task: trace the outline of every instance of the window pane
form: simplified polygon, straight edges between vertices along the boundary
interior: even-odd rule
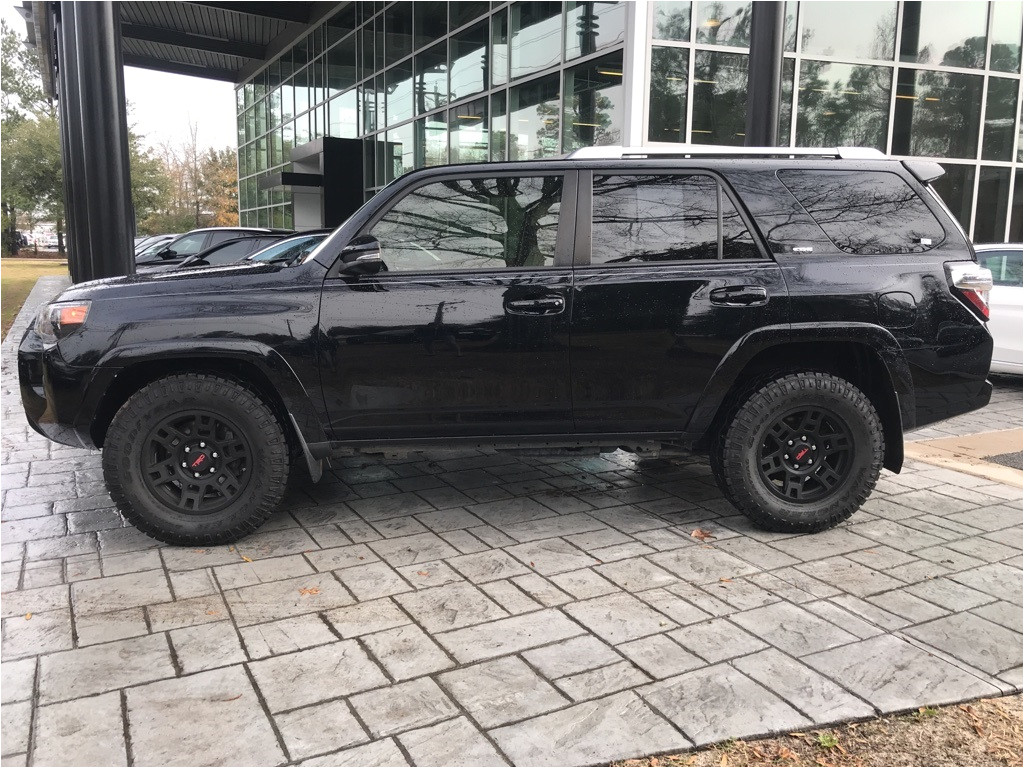
[[[356,38],[353,34],[341,42],[329,51],[327,55],[328,79],[328,89],[332,95],[346,90],[354,85],[357,81],[356,62]]]
[[[567,152],[580,147],[600,145],[612,145],[621,143],[623,115],[622,55],[617,53],[565,71],[565,115],[562,152]]]
[[[973,202],[973,192],[975,171],[974,166],[944,163],[945,174],[930,185],[948,207],[965,231],[969,231]]]
[[[925,2],[911,0],[905,3],[900,52],[900,60],[904,61],[961,67],[980,68],[984,66],[988,3],[976,2]]]
[[[978,197],[973,236],[973,240],[978,243],[1004,242],[1010,196],[1011,169],[1005,168],[981,167],[978,186]]]
[[[506,10],[501,10],[491,18],[491,58],[492,64],[491,75],[492,85],[498,85],[505,83],[508,79],[508,20]]]
[[[778,176],[836,246],[845,251],[862,255],[923,252],[939,244],[944,238],[944,232],[939,223],[917,195],[898,175],[886,172],[836,171],[804,171],[780,170]]]
[[[451,38],[450,92],[452,100],[456,100],[487,89],[487,50],[488,22],[482,23],[461,32]]]
[[[593,185],[593,218],[592,263],[599,264],[649,261],[712,260],[722,258],[758,258],[759,254],[735,207],[711,177],[698,175],[607,176],[595,175]],[[720,239],[719,222],[720,204],[722,228]]]
[[[892,68],[829,63],[806,60],[801,63],[801,79],[798,97],[797,144],[801,146],[844,146],[873,147],[883,151],[886,147],[892,74]]]
[[[695,57],[693,96],[694,100],[692,138],[693,143],[705,144],[743,145],[744,141],[746,113],[748,56],[744,55],[709,51],[697,51]]]
[[[801,40],[804,55],[817,55],[892,60],[895,46],[897,7],[896,2],[879,2],[872,0],[843,0],[835,2],[806,2],[801,5],[803,30]]]
[[[998,71],[1019,73],[1021,65],[1022,14],[1024,10],[1020,2],[997,2],[992,4],[993,18],[990,34],[991,44],[990,69]]]
[[[623,43],[625,35],[625,2],[575,2],[571,0],[567,3],[566,37],[565,42],[566,60],[589,54],[608,47]]]
[[[293,119],[295,114],[294,109],[294,89],[291,78],[282,84],[280,88],[281,94],[281,122],[285,123]]]
[[[511,77],[515,79],[529,73],[559,63],[561,54],[561,40],[562,6],[560,2],[549,2],[531,1],[514,3],[511,7],[511,30],[510,53]]]
[[[446,44],[442,43],[419,54],[415,57],[415,75],[414,94],[417,115],[448,103],[448,68]]]
[[[339,138],[357,138],[359,132],[358,127],[357,93],[355,88],[334,98],[329,104],[329,130],[328,135]]]
[[[686,142],[686,104],[688,77],[688,53],[686,49],[658,47],[652,46],[649,105],[649,132],[648,137],[651,141]]]
[[[245,239],[238,242],[228,244],[206,255],[203,259],[210,265],[224,265],[236,262],[240,260],[250,253],[253,244],[250,239]]]
[[[1011,161],[1013,153],[1014,124],[1017,111],[1018,81],[1004,78],[989,77],[982,151],[982,158],[988,160]]]
[[[991,270],[994,284],[1019,287],[1024,284],[1022,272],[1024,268],[1024,253],[1020,250],[1006,250],[1002,251],[990,251],[978,253],[979,264]]]
[[[388,160],[386,164],[384,182],[387,183],[409,171],[413,170],[415,166],[414,139],[414,127],[411,122],[403,126],[388,131],[386,149]]]
[[[434,41],[443,39],[448,34],[447,13],[447,3],[430,0],[418,0],[410,5],[414,7],[415,23],[415,48],[419,48]]]
[[[333,45],[355,29],[355,8],[354,4],[349,4],[344,7],[327,22],[327,46]]]
[[[508,133],[507,104],[506,92],[492,93],[490,105],[491,115],[490,142],[490,159],[493,162],[506,160],[506,145]]]
[[[981,112],[982,76],[964,74],[910,70],[901,68],[898,73],[892,149],[893,154],[975,159],[977,150],[978,126]]]
[[[385,44],[385,64],[390,65],[411,54],[413,49],[413,3],[403,2],[396,2],[385,11],[384,20]]]
[[[454,30],[475,19],[487,13],[489,9],[489,2],[471,0],[458,0],[449,4],[450,20],[450,28]]]
[[[449,110],[449,129],[450,163],[461,163],[487,162],[489,158],[488,123],[487,118],[487,99],[483,98]]]
[[[690,40],[690,2],[681,2],[677,0],[657,0],[654,4],[654,14],[653,37],[657,39],[685,42]]]
[[[510,95],[510,135],[509,160],[535,159],[559,154],[559,75],[552,75],[512,88]]]
[[[695,4],[694,24],[696,28],[696,39],[698,43],[744,47],[749,47],[752,7],[751,2],[712,2],[700,1]]]
[[[360,107],[362,114],[362,134],[374,132],[377,128],[376,123],[376,96],[372,79],[358,88],[359,93]]]
[[[295,102],[295,115],[299,115],[310,107],[309,94],[309,69],[305,68],[296,73],[293,79]]]
[[[417,159],[417,167],[427,167],[448,164],[448,127],[441,114],[416,121],[417,137],[416,141]]]
[[[390,271],[430,271],[454,269],[492,269],[553,265],[562,182],[561,176],[531,177],[474,178],[428,184],[403,197],[369,232],[380,241],[383,258]]]
[[[413,78],[412,61],[408,60],[387,70],[386,76],[387,124],[392,125],[413,118]]]

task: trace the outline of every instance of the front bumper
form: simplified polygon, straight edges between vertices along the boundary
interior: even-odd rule
[[[54,442],[77,447],[94,448],[88,427],[76,426],[76,420],[81,411],[83,396],[93,368],[70,366],[64,362],[56,345],[46,346],[33,328],[28,328],[19,346],[18,359],[19,381],[22,401],[28,422],[33,429]]]

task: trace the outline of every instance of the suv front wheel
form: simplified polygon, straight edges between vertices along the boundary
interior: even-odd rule
[[[232,542],[258,528],[271,514],[283,496],[289,468],[287,441],[273,412],[254,392],[232,381],[205,374],[179,374],[143,386],[116,413],[107,432],[103,448],[102,464],[105,482],[116,505],[129,523],[162,542],[180,545],[208,545]]]
[[[827,529],[850,517],[864,503],[876,484],[884,458],[884,441],[881,421],[869,399],[852,383],[831,374],[804,372],[777,378],[756,391],[738,407],[712,451],[713,472],[725,496],[758,527],[779,532],[808,533]]]

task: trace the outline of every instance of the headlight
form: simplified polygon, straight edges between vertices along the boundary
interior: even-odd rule
[[[57,302],[44,306],[39,312],[36,322],[36,332],[46,341],[55,342],[84,326],[90,310],[91,302],[87,301],[78,302]]]

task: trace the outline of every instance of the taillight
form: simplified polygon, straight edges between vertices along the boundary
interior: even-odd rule
[[[984,320],[988,320],[990,315],[989,304],[989,294],[993,285],[993,281],[991,271],[972,262],[950,262],[945,265],[953,291],[961,300],[980,315]]]

